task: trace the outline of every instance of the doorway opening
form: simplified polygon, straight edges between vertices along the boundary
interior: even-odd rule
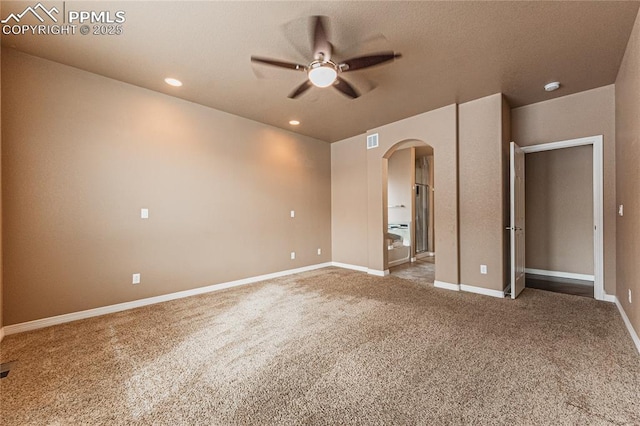
[[[434,153],[432,147],[418,141],[400,144],[387,158],[386,207],[386,242],[388,265],[390,274],[404,278],[430,282],[435,281],[434,196]]]
[[[604,268],[603,198],[602,135],[558,142],[522,147],[527,165],[526,169],[526,239],[525,274],[527,287],[591,296],[598,300],[605,300],[603,268]]]

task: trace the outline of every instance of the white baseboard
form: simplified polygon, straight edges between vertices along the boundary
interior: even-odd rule
[[[405,263],[409,263],[411,261],[410,258],[402,258],[404,259],[399,259],[394,261],[388,262],[388,266],[391,267],[400,265]]]
[[[389,275],[389,270],[381,270],[367,269],[367,273],[371,275],[377,276],[381,276],[383,277]]]
[[[525,268],[525,273],[529,274],[546,276],[551,277],[563,278],[580,280],[589,281],[595,281],[595,276],[593,275],[575,273],[556,271],[543,270],[541,269]]]
[[[235,287],[271,279],[304,272],[322,268],[332,266],[332,262],[328,262],[319,264],[288,270],[222,283],[143,299],[71,313],[26,322],[17,324],[4,326],[2,330],[4,334],[9,335],[74,321],[136,308],[168,301]]]
[[[617,303],[617,298],[615,295],[611,295],[604,293],[604,295],[602,301],[604,301],[612,303]]]
[[[638,349],[638,354],[640,354],[640,337],[638,337],[638,333],[633,329],[633,325],[631,325],[631,322],[620,302],[616,296],[612,296],[615,298],[615,303],[618,308],[618,311],[620,311],[620,316],[622,317],[622,321],[624,321],[624,325],[626,325],[630,335],[631,335],[631,339],[636,346],[637,351]]]
[[[460,285],[458,284],[454,284],[435,280],[434,282],[434,286],[438,288],[447,289],[447,290],[460,291]]]
[[[368,272],[368,268],[364,266],[361,266],[349,264],[338,262],[331,262],[331,266],[358,271],[363,272]]]
[[[498,290],[488,289],[480,287],[463,284],[460,284],[460,290],[463,291],[483,295],[499,298],[504,298],[504,290]]]

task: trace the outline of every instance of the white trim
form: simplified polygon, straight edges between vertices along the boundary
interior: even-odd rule
[[[529,268],[525,268],[525,273],[530,274],[552,277],[572,279],[588,281],[595,281],[595,276],[591,275],[575,273],[556,271],[545,270],[539,269]]]
[[[222,283],[153,297],[142,299],[76,312],[35,320],[3,327],[3,332],[7,335],[14,334],[69,322],[117,312],[173,300],[244,285],[271,279],[323,268],[333,265],[330,261],[325,263],[319,264],[288,270]]]
[[[349,264],[338,262],[331,262],[331,266],[358,271],[363,272],[368,272],[368,268],[364,266],[361,266]]]
[[[544,151],[587,145],[593,145],[593,197],[594,203],[593,207],[594,229],[594,298],[598,300],[604,300],[605,295],[604,290],[604,224],[603,214],[604,210],[603,189],[603,135],[597,135],[588,137],[549,143],[521,147],[525,154]]]
[[[388,269],[384,270],[380,271],[382,270],[367,269],[367,273],[371,275],[377,276],[381,276],[383,277],[389,275],[389,271]]]
[[[435,256],[435,252],[422,252],[416,254],[416,259],[420,259],[428,257],[432,257]]]
[[[410,263],[410,259],[408,258],[403,258],[394,261],[388,262],[388,267],[398,266],[399,265],[407,263]]]
[[[624,310],[617,297],[613,296],[615,299],[615,303],[629,332],[638,352],[640,353],[640,338],[634,329]]]
[[[438,288],[447,289],[447,290],[460,291],[460,285],[458,284],[454,284],[435,280],[434,282],[434,286]]]
[[[460,284],[460,290],[463,291],[483,295],[499,298],[505,298],[504,290],[498,290],[488,289],[480,287],[462,284]]]
[[[603,301],[604,301],[612,303],[617,303],[617,297],[614,295],[610,295],[605,293],[604,296]]]
[[[597,136],[593,136],[562,141],[525,146],[520,147],[525,153],[530,153],[546,151],[558,149],[567,148],[586,145],[591,145],[598,140],[602,141],[602,134]]]

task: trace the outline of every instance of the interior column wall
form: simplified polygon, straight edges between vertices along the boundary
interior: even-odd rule
[[[504,220],[504,202],[505,192],[504,177],[503,98],[501,93],[459,105],[459,167],[460,191],[459,200],[460,230],[460,283],[464,285],[499,291],[503,290],[506,284],[504,246],[506,235]],[[481,274],[481,265],[487,265],[487,274]]]
[[[365,137],[361,135],[330,144],[331,145],[331,189],[332,261],[366,269],[368,265],[367,186],[367,158]]]

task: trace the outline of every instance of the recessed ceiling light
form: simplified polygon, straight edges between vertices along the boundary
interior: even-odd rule
[[[291,125],[296,126],[300,124],[300,121],[296,120],[290,120],[289,123]]]
[[[545,91],[551,92],[556,90],[559,89],[560,85],[560,83],[558,82],[553,82],[546,84],[544,87]]]
[[[165,78],[164,81],[168,84],[172,86],[179,87],[183,85],[183,84],[181,81],[174,78]]]

